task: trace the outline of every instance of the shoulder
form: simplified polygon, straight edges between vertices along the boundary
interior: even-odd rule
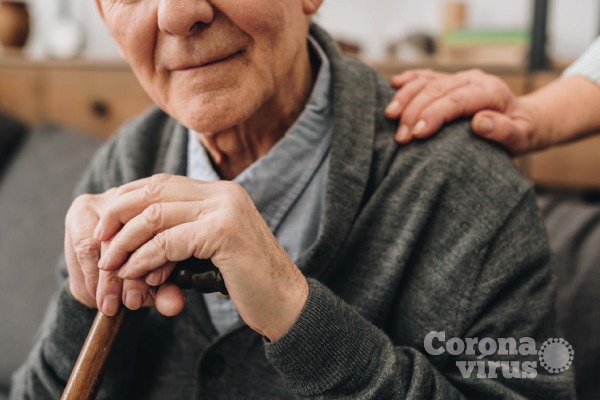
[[[397,127],[397,122],[388,120],[384,117],[384,110],[393,93],[386,78],[377,77],[376,131],[373,146],[373,158],[372,177],[373,189],[381,184],[381,189],[395,193],[399,196],[405,196],[409,193],[422,195],[424,191],[435,194],[437,198],[435,204],[440,207],[452,209],[457,217],[469,218],[479,216],[498,227],[525,198],[532,202],[532,185],[520,172],[503,148],[474,134],[471,129],[469,119],[462,119],[447,124],[434,136],[425,140],[417,140],[407,146],[399,146],[392,140]],[[535,204],[530,204],[531,208],[535,210]]]
[[[429,140],[417,142],[405,149],[400,149],[397,156],[400,162],[403,157],[411,157],[419,164],[426,164],[431,173],[445,176],[449,179],[458,182],[462,185],[475,187],[493,197],[497,194],[494,188],[506,194],[514,193],[518,196],[531,188],[531,184],[524,178],[503,148],[496,144],[479,137],[472,132],[469,119],[461,119],[445,125],[435,136]]]
[[[97,193],[122,184],[161,172],[177,173],[176,168],[171,167],[171,171],[167,171],[169,164],[176,166],[180,164],[172,158],[185,157],[185,145],[186,141],[185,128],[158,108],[153,106],[140,116],[129,121],[121,127],[119,131],[104,144],[91,161],[77,189],[78,193]]]
[[[427,140],[417,141],[407,146],[400,146],[386,141],[381,135],[391,138],[395,130],[383,129],[376,133],[380,139],[374,151],[374,165],[379,165],[381,182],[387,180],[407,188],[435,191],[439,196],[438,202],[443,202],[456,211],[461,210],[468,214],[478,210],[486,210],[485,215],[491,216],[497,214],[499,224],[533,189],[531,183],[521,174],[507,154],[501,147],[480,138],[472,133],[469,120],[464,119],[447,124],[433,137]]]
[[[434,137],[405,146],[396,145],[393,138],[398,122],[385,118],[385,109],[395,92],[391,87],[388,79],[361,61],[342,56],[330,36],[314,24],[310,32],[319,42],[330,58],[333,78],[334,132],[332,148],[332,165],[353,173],[353,180],[363,182],[364,165],[369,164],[366,193],[367,198],[378,192],[390,197],[418,201],[418,195],[424,192],[440,194],[436,205],[441,206],[441,202],[454,203],[446,205],[452,207],[460,203],[470,205],[477,201],[489,208],[507,211],[514,207],[531,187],[515,167],[509,157],[501,148],[474,135],[471,131],[469,121],[461,120],[447,124]]]

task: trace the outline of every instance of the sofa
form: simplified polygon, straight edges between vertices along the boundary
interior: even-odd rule
[[[12,372],[23,362],[35,339],[37,329],[50,299],[58,285],[55,265],[62,251],[64,217],[72,199],[72,191],[85,166],[101,144],[99,141],[64,128],[48,124],[28,128],[13,119],[0,115],[0,160],[4,165],[0,169],[0,258],[0,314],[1,318],[0,341],[0,400],[6,399]],[[550,236],[551,246],[556,255],[559,287],[557,302],[558,317],[564,331],[564,336],[575,348],[574,367],[577,373],[578,395],[580,399],[600,399],[600,381],[597,377],[600,365],[600,206],[578,196],[546,194],[539,197],[539,202]]]
[[[51,296],[57,290],[58,284],[55,266],[63,248],[64,219],[72,198],[73,188],[91,157],[101,144],[98,140],[49,124],[29,128],[6,115],[0,115],[0,193],[0,277],[0,381],[0,399],[7,399],[11,374],[24,360],[32,346],[36,332]]]

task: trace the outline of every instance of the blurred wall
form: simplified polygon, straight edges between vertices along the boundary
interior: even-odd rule
[[[410,32],[419,31],[434,34],[440,32],[441,28],[443,6],[446,0],[326,0],[317,19],[334,34],[360,43],[368,56],[377,57],[384,53],[385,43]],[[600,3],[596,0],[551,0],[551,12],[549,24],[551,40],[549,50],[552,55],[561,58],[573,58],[580,54],[593,39],[600,29]],[[473,28],[527,28],[531,18],[532,0],[504,0],[500,1],[480,0],[465,0],[469,7],[469,26]],[[85,24],[88,38],[86,53],[96,56],[117,56],[118,52],[96,12],[93,0],[71,0],[72,13]],[[34,33],[30,46],[31,52],[36,55],[43,55],[42,32],[56,14],[57,0],[29,0],[35,18]]]

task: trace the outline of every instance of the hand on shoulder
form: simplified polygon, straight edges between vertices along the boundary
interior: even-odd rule
[[[424,139],[433,135],[446,123],[461,117],[473,117],[471,125],[475,133],[489,140],[501,143],[512,155],[521,154],[544,146],[543,141],[538,132],[539,113],[534,106],[515,96],[507,84],[497,77],[478,70],[463,71],[451,74],[427,70],[410,70],[391,78],[392,86],[399,89],[386,110],[386,116],[391,119],[401,119],[395,138],[399,144],[408,144],[414,139]]]

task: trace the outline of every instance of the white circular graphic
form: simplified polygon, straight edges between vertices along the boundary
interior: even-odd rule
[[[550,338],[544,342],[538,352],[540,364],[550,373],[559,373],[568,369],[572,364],[574,357],[574,351],[571,345],[565,340],[561,338]]]

